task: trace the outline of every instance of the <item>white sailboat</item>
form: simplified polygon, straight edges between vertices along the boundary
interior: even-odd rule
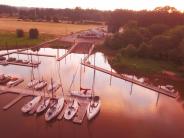
[[[36,80],[34,79],[30,81],[27,85],[29,88],[33,87],[40,82],[38,81],[40,80]]]
[[[81,82],[82,76],[81,77],[82,73],[82,65],[81,63],[80,72],[80,90],[70,90],[71,95],[74,96],[85,98],[91,98],[92,97],[91,93],[91,89],[82,88],[81,86]],[[70,88],[71,89],[73,83],[77,72],[77,70],[73,78]]]
[[[87,116],[88,120],[90,120],[94,118],[99,112],[101,107],[101,103],[100,98],[99,96],[97,96],[93,97],[93,98],[90,102],[87,108]]]
[[[42,81],[38,81],[40,82],[34,86],[34,89],[39,90],[43,88],[47,85],[47,82],[43,80]]]
[[[54,83],[51,79],[51,85],[50,83],[47,89],[49,92],[53,92],[51,91],[56,92],[59,88],[60,87],[59,83],[58,83],[54,81]]]
[[[50,98],[46,99],[43,99],[39,106],[38,107],[36,111],[37,114],[43,112],[45,110],[47,110],[45,109],[49,106],[50,100]]]
[[[95,96],[94,91],[95,76],[95,72],[96,74],[95,69],[94,67],[94,74],[93,80],[92,91],[92,98],[87,108],[87,116],[88,120],[90,120],[94,118],[99,112],[101,107],[101,101],[99,96]],[[94,56],[94,65],[95,67],[95,54]]]
[[[41,96],[38,96],[36,97],[32,100],[26,104],[21,108],[21,111],[24,113],[26,113],[30,111],[38,104],[41,99]]]
[[[79,108],[79,104],[77,100],[78,99],[74,99],[67,107],[65,111],[64,117],[67,121],[68,120],[72,119],[77,112],[78,108]]]
[[[58,99],[57,103],[50,107],[47,111],[45,115],[45,120],[48,121],[49,121],[56,117],[61,111],[64,105],[64,98],[62,97]]]

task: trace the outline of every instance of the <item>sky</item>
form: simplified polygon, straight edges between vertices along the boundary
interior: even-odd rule
[[[73,8],[77,7],[86,8],[90,8],[102,10],[106,10],[123,9],[128,9],[139,10],[146,9],[151,10],[155,8],[155,7],[168,5],[171,6],[175,7],[179,10],[184,11],[184,1],[182,0],[0,0],[0,4],[3,4],[15,6],[36,7],[56,8]]]

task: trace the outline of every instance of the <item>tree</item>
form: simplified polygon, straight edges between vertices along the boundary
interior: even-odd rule
[[[169,26],[165,24],[152,24],[149,28],[149,29],[153,36],[156,35],[157,35],[161,34],[167,30],[168,30]]]
[[[17,37],[19,38],[24,37],[24,31],[21,29],[17,29],[16,32]]]
[[[37,39],[39,36],[39,32],[37,28],[33,28],[29,30],[29,38],[32,39]]]
[[[129,44],[126,48],[124,48],[121,50],[121,54],[124,55],[128,56],[133,57],[137,55],[137,51],[136,47],[132,44]]]

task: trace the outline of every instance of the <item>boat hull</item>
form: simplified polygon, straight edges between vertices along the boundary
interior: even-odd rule
[[[78,101],[76,100],[74,100],[74,103],[69,104],[66,109],[64,116],[65,119],[67,120],[71,120],[77,112],[77,111],[79,107]]]
[[[91,103],[90,102],[87,108],[87,116],[88,120],[92,120],[100,111],[101,106],[101,102],[99,99],[98,104],[96,107],[91,107]]]
[[[53,119],[57,116],[58,116],[58,115],[61,111],[64,105],[64,98],[62,97],[63,98],[58,99],[58,103],[48,109],[45,115],[45,120],[48,121],[52,120]]]

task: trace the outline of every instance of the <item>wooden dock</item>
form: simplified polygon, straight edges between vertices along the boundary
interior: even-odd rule
[[[8,109],[14,105],[19,101],[26,95],[23,94],[19,94],[17,97],[5,106],[4,105],[3,110],[7,110]]]
[[[78,124],[82,124],[83,121],[86,114],[87,108],[87,107],[89,103],[87,102],[82,101],[81,103],[80,101],[80,105],[78,110],[73,120],[73,122]]]
[[[127,81],[143,87],[154,91],[170,97],[173,98],[177,98],[178,94],[179,93],[172,93],[169,91],[159,88],[155,86],[150,85],[145,83],[140,82],[134,79],[129,78],[125,76],[115,73],[99,67],[97,66],[92,65],[85,62],[81,63],[85,66],[92,68],[99,71],[113,76]]]
[[[92,53],[95,47],[94,43],[89,50],[88,54],[83,60],[84,64],[86,62],[89,57]]]
[[[56,61],[60,61],[70,54],[76,47],[78,44],[79,43],[75,43],[67,52],[68,53],[66,53],[62,56],[56,59],[58,60]]]
[[[20,52],[22,52],[28,50],[27,48],[25,49],[21,49],[10,52],[4,53],[5,54],[0,54],[0,57],[9,55],[14,54]]]
[[[53,58],[57,57],[54,55],[42,54],[37,53],[39,54],[36,53],[32,53],[22,52],[18,52],[18,54],[29,55],[41,56],[46,57],[55,57]]]
[[[34,68],[39,66],[40,62],[36,64],[35,63],[33,64],[27,64],[15,62],[11,62],[5,61],[6,62],[2,61],[4,62],[0,61],[0,65],[4,65],[2,66],[6,65],[10,65],[8,64],[20,66],[30,67],[34,67]]]

